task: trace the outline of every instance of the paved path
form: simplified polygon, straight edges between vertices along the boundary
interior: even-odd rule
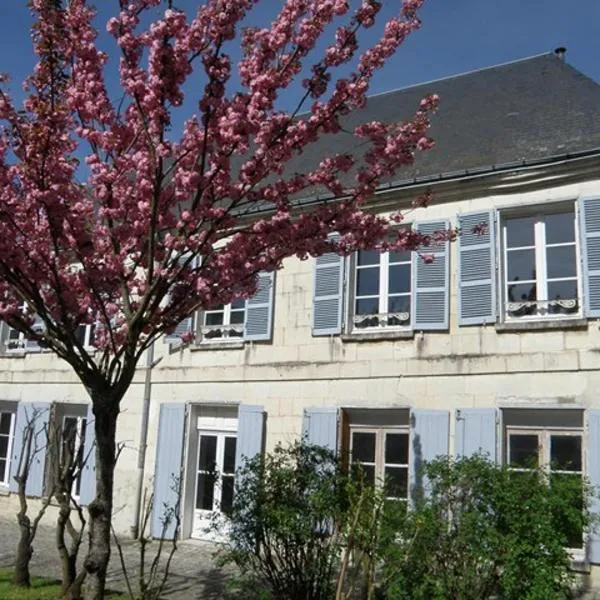
[[[187,540],[179,543],[172,563],[171,572],[163,596],[171,600],[216,600],[224,597],[225,572],[216,566],[214,557],[215,545],[205,542]],[[60,564],[54,544],[54,529],[48,521],[39,527],[34,546],[34,553],[31,563],[31,574],[55,577],[60,577]],[[9,520],[3,515],[0,519],[0,567],[9,567],[14,564],[14,554],[18,536],[18,528],[15,519]],[[127,591],[119,559],[115,548],[113,547],[107,580],[107,587],[113,590]],[[137,547],[135,543],[128,541],[123,544],[125,560],[134,582],[135,578]],[[153,543],[149,548],[148,554],[153,557]],[[87,544],[82,547],[81,555],[84,556]]]

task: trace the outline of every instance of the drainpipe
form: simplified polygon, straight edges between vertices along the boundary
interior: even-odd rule
[[[134,516],[132,525],[130,529],[131,533],[133,539],[137,539],[140,533],[140,521],[141,507],[144,485],[144,473],[147,445],[148,427],[151,399],[152,369],[163,359],[154,360],[154,341],[148,348],[146,355],[145,377],[141,426],[137,468],[136,493],[134,507]]]

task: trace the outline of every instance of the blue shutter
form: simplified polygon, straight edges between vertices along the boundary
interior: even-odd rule
[[[597,518],[600,512],[600,409],[587,410],[588,432],[588,463],[587,476],[592,487],[590,511],[592,515]],[[597,526],[592,528],[588,535],[587,546],[587,560],[592,563],[596,564],[600,564],[600,528]]]
[[[342,323],[343,301],[344,270],[345,258],[334,253],[328,253],[315,258],[313,299],[312,330],[313,336],[337,335],[341,333]]]
[[[433,255],[434,261],[428,264],[420,257],[418,252],[413,252],[413,261],[412,320],[412,328],[418,330],[447,330],[449,326],[449,282],[450,278],[449,263],[449,241],[440,244],[421,248],[420,252],[425,255]],[[420,234],[431,235],[439,231],[446,231],[449,227],[449,221],[444,220],[434,222],[416,223],[416,229]]]
[[[458,239],[459,251],[458,277],[459,281],[458,295],[459,315],[459,325],[468,325],[494,323],[496,319],[496,288],[494,211],[458,214],[458,223],[460,234]],[[480,235],[472,230],[482,224],[485,228]]]
[[[166,527],[163,520],[168,513],[179,509],[182,469],[186,404],[161,404],[157,442],[154,481],[154,488],[153,511],[151,523],[151,535],[155,538],[174,539],[176,523],[172,518]]]
[[[190,315],[190,316],[184,319],[176,326],[174,330],[165,337],[165,343],[174,344],[180,344],[184,335],[190,332],[193,332],[194,324],[194,315]]]
[[[460,409],[456,411],[455,448],[455,455],[458,457],[468,457],[473,455],[479,453],[489,456],[490,460],[497,462],[497,444],[496,435],[497,431],[496,418],[496,409]]]
[[[26,487],[26,496],[40,497],[43,495],[46,457],[48,438],[48,427],[51,407],[50,403],[19,403],[17,411],[11,461],[11,469],[10,492],[18,492],[18,486],[13,476],[23,473],[24,466],[22,456],[27,439],[31,438],[30,464]],[[32,437],[27,425],[33,421]]]
[[[409,473],[411,494],[411,498],[413,502],[417,501],[427,493],[428,484],[422,473],[423,463],[434,459],[439,456],[448,456],[449,436],[449,412],[440,410],[412,410],[410,420],[411,424]]]
[[[579,200],[580,236],[582,249],[583,269],[584,309],[587,317],[600,317],[600,197],[584,197]]]
[[[245,459],[252,459],[258,454],[262,454],[263,448],[263,439],[265,419],[264,407],[261,405],[252,405],[240,404],[238,411],[238,426],[236,446],[236,469],[242,467]]]
[[[258,287],[254,296],[246,301],[246,310],[244,330],[244,339],[252,341],[270,340],[272,333],[273,308],[274,286],[274,272],[261,272],[258,276]]]
[[[94,500],[96,491],[96,476],[95,427],[95,418],[91,404],[88,408],[86,418],[86,426],[84,442],[84,452],[83,454],[85,462],[81,475],[80,494],[79,503],[83,506],[89,505]]]
[[[304,411],[302,434],[304,439],[310,444],[322,446],[333,451],[337,451],[338,419],[338,408],[311,408]]]

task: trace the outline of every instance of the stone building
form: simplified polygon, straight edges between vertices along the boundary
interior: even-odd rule
[[[135,526],[139,482],[155,488],[158,505],[173,501],[173,475],[182,472],[182,537],[203,537],[209,512],[226,507],[232,499],[235,467],[241,457],[298,437],[304,431],[310,440],[350,452],[374,478],[394,482],[389,494],[409,499],[420,462],[445,453],[460,455],[481,451],[518,469],[535,460],[546,469],[600,483],[600,86],[564,62],[562,55],[546,54],[375,96],[351,121],[406,119],[426,93],[438,92],[442,104],[431,131],[438,146],[379,190],[371,205],[383,213],[405,210],[406,224],[428,233],[456,226],[463,232],[457,242],[426,249],[436,257],[430,264],[414,253],[361,252],[346,258],[328,254],[316,260],[289,259],[276,275],[263,275],[257,296],[190,317],[142,365],[123,403],[117,435],[122,448],[116,471],[115,526],[122,533]],[[81,443],[91,449],[90,414],[85,390],[65,364],[4,327],[0,363],[0,511],[13,512],[16,505],[10,475],[18,461],[22,437],[19,425],[28,411],[38,407],[41,417],[77,430]],[[327,137],[299,160],[296,169],[306,167],[328,152],[361,150],[346,133]],[[600,536],[594,534],[573,541],[572,557],[586,569],[600,562]],[[48,463],[42,451],[33,470],[29,490],[33,497],[43,496]],[[94,461],[89,461],[77,485],[82,503],[90,502],[94,491]],[[412,200],[429,188],[435,196],[430,207],[411,209]],[[178,335],[189,328],[197,333],[194,345],[182,346]],[[153,532],[161,533],[159,514],[154,515]],[[214,463],[221,475],[215,481],[208,469]]]

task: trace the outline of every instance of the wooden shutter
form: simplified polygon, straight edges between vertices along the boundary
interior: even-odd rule
[[[313,299],[312,330],[313,336],[337,335],[341,333],[342,324],[343,302],[344,269],[345,263],[345,258],[334,253],[328,253],[315,258]]]
[[[253,341],[270,340],[272,335],[273,308],[274,292],[274,272],[261,272],[258,276],[258,287],[254,296],[246,301],[246,310],[244,326],[244,340]]]
[[[242,467],[245,459],[252,459],[258,454],[262,454],[263,448],[265,417],[264,406],[260,405],[254,405],[240,404],[238,411],[238,426],[236,446],[236,470]]]
[[[497,416],[496,409],[460,409],[456,411],[455,448],[455,455],[458,457],[468,457],[478,453],[486,455],[493,461],[497,462]]]
[[[21,456],[30,437],[31,442],[30,463],[29,472],[26,485],[26,496],[41,497],[44,491],[45,468],[48,440],[51,403],[19,403],[17,410],[11,461],[11,475],[9,487],[11,492],[18,492],[18,486],[14,478],[15,475],[21,475],[25,466]],[[27,430],[30,422],[34,423],[32,431]]]
[[[460,234],[458,239],[459,249],[458,273],[459,287],[458,291],[459,319],[459,326],[492,323],[496,321],[496,285],[495,232],[494,211],[484,211],[457,215]],[[481,224],[484,228],[480,234],[473,230]]]
[[[449,242],[445,241],[440,244],[422,248],[420,252],[424,255],[432,255],[435,259],[430,263],[426,263],[418,252],[413,253],[413,270],[412,315],[412,328],[418,331],[433,330],[447,330],[449,326],[449,282],[450,278],[449,261]],[[418,232],[427,235],[431,235],[439,231],[446,231],[449,227],[449,221],[445,220],[415,224]]]
[[[153,511],[151,523],[151,535],[155,538],[173,539],[175,535],[176,524],[173,518],[165,525],[165,516],[174,511],[179,511],[179,502],[181,486],[185,420],[186,409],[185,404],[161,404],[160,411],[156,453],[154,480],[154,496]]]
[[[86,506],[94,500],[96,491],[96,475],[95,418],[91,405],[89,405],[87,410],[85,435],[83,452],[84,464],[81,476],[80,493],[80,497],[79,501],[82,506]]]
[[[587,317],[600,317],[600,197],[584,197],[579,200],[580,234],[581,246],[582,250],[584,302],[584,309]]]
[[[600,409],[587,410],[588,437],[587,450],[587,476],[593,491],[591,498],[590,513],[596,516],[600,514],[600,497],[597,492],[600,488]],[[587,560],[592,563],[596,564],[600,564],[600,529],[597,527],[593,527],[588,534],[587,547]]]
[[[304,411],[302,433],[303,437],[308,443],[325,447],[335,452],[337,448],[338,424],[338,408],[311,408]]]
[[[409,484],[411,492],[411,499],[414,503],[428,493],[428,483],[422,472],[423,464],[440,456],[448,455],[449,435],[449,412],[441,410],[413,410],[410,417],[411,429],[410,433]]]

